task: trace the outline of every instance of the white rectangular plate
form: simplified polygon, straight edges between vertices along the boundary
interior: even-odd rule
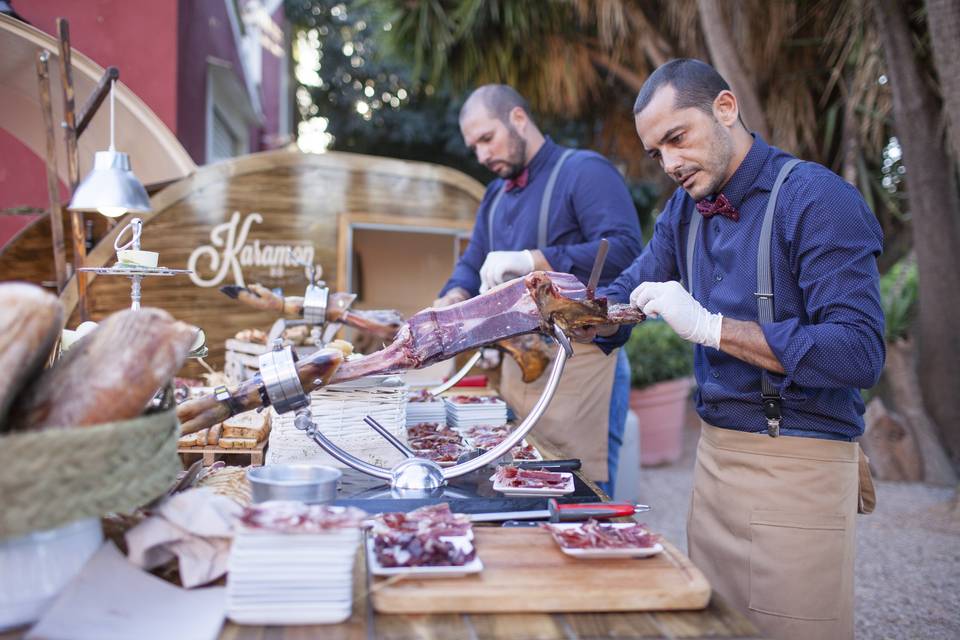
[[[586,549],[568,548],[564,546],[554,537],[555,541],[562,552],[570,556],[583,559],[624,558],[641,558],[656,555],[663,551],[663,547],[659,542],[650,547],[606,548]],[[581,523],[558,523],[551,526],[565,529],[579,527]],[[611,523],[614,528],[632,527],[634,523]]]
[[[256,625],[298,625],[321,624],[335,624],[347,620],[351,615],[352,607],[323,609],[314,605],[302,608],[255,608],[232,609],[227,611],[227,617],[237,624]]]
[[[565,495],[571,493],[575,490],[573,474],[571,473],[561,472],[565,479],[565,484],[561,487],[555,488],[551,487],[539,488],[512,487],[505,484],[502,480],[498,480],[493,483],[493,489],[506,495],[513,496],[556,496]],[[495,476],[490,478],[493,480]]]
[[[464,576],[482,571],[483,565],[478,555],[471,561],[461,566],[430,566],[408,567],[383,567],[378,561],[374,548],[374,541],[371,536],[367,541],[367,562],[371,574],[379,576],[386,576],[405,575],[420,578],[436,577],[443,578]]]

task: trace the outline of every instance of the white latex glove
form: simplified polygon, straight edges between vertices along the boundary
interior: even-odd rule
[[[525,275],[534,270],[534,258],[529,250],[521,251],[494,251],[489,253],[479,272],[481,280],[480,294],[508,280]]]
[[[630,304],[651,317],[661,316],[679,336],[688,341],[717,349],[719,349],[721,335],[722,317],[721,313],[711,313],[705,309],[676,281],[667,282],[643,282],[630,294]]]

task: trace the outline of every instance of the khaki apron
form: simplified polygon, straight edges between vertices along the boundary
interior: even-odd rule
[[[531,433],[537,438],[567,455],[581,459],[583,474],[593,481],[608,481],[607,458],[610,402],[617,358],[615,352],[608,356],[593,344],[573,343],[574,357],[568,359],[553,399]],[[500,394],[514,410],[519,421],[528,414],[540,396],[549,376],[549,370],[533,383],[523,384],[521,370],[511,357],[503,357],[500,388]]]
[[[786,436],[776,437],[717,428],[703,422],[694,473],[694,486],[687,526],[689,557],[705,574],[714,590],[751,619],[764,635],[773,639],[824,640],[853,638],[855,521],[858,512],[861,456],[858,443]]]

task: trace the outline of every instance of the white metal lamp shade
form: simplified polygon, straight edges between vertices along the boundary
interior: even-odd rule
[[[147,213],[152,211],[148,195],[144,187],[132,172],[128,154],[113,150],[96,152],[93,170],[84,178],[75,191],[67,209],[77,211],[98,212],[111,217],[118,217],[128,212],[139,213]]]

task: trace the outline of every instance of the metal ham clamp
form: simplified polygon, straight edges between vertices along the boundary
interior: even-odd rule
[[[303,299],[302,319],[278,319],[272,326],[268,335],[268,343],[272,343],[276,339],[281,337],[286,328],[296,326],[305,325],[311,328],[311,336],[315,345],[321,347],[332,339],[339,327],[338,323],[331,323],[327,326],[327,313],[330,302],[330,291],[325,282],[318,279],[322,272],[320,265],[307,263],[299,259],[292,250],[288,249],[288,257],[296,264],[304,268],[308,277],[308,282]],[[355,296],[344,300],[337,300],[344,311],[351,305]]]

